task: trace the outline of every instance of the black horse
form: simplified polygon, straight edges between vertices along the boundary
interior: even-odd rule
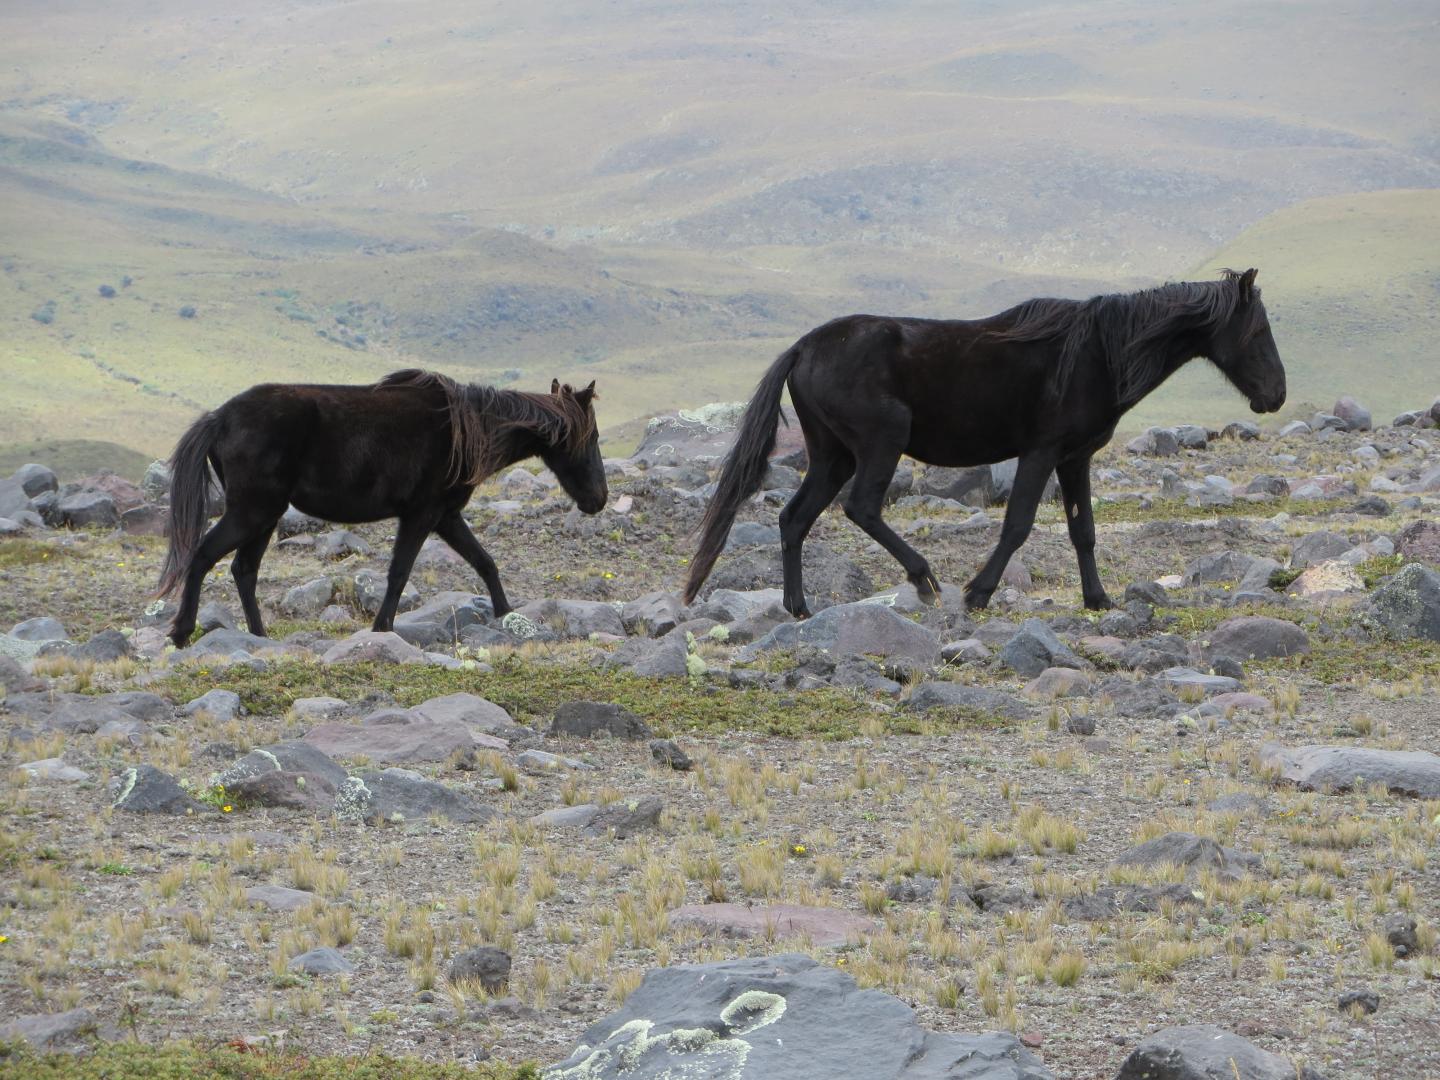
[[[274,529],[289,504],[314,517],[343,523],[399,517],[385,595],[373,629],[389,630],[417,553],[433,530],[477,571],[487,585],[497,617],[510,612],[495,563],[460,516],[476,485],[500,468],[537,454],[584,513],[600,512],[608,495],[593,406],[594,383],[578,391],[554,382],[549,395],[461,385],[440,374],[406,369],[367,386],[266,384],[255,386],[201,417],[182,437],[172,459],[170,542],[159,588],[162,597],[183,583],[181,599],[169,632],[174,643],[184,645],[193,631],[204,574],[229,551],[237,552],[230,566],[251,633],[265,634],[255,592],[259,566]],[[207,533],[209,462],[225,493],[225,512]]]
[[[965,590],[967,607],[986,607],[1009,559],[1027,538],[1048,476],[1058,474],[1086,608],[1111,607],[1095,565],[1089,465],[1125,413],[1191,358],[1208,357],[1259,413],[1279,410],[1286,398],[1285,375],[1252,270],[1224,273],[1220,281],[1176,283],[1131,294],[1101,295],[1088,300],[1033,299],[987,319],[946,321],[858,315],[840,318],[810,331],[777,359],[757,387],[704,518],[701,540],[686,586],[686,602],[693,600],[720,554],[739,506],[759,489],[774,442],[781,394],[787,383],[808,451],[809,469],[797,493],[780,514],[785,608],[798,618],[808,615],[802,586],[801,546],[815,520],[853,475],[844,513],[897,559],[921,596],[932,600],[939,587],[926,561],[881,520],[882,499],[902,454],[941,466],[973,466],[1018,457],[1018,466],[998,545]]]

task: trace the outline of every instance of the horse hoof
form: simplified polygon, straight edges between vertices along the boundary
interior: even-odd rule
[[[1112,609],[1116,606],[1113,601],[1107,595],[1102,593],[1100,596],[1093,598],[1086,598],[1083,605],[1090,610],[1107,610]]]
[[[989,592],[981,592],[967,588],[965,592],[965,605],[968,610],[981,610],[987,608],[991,595]]]

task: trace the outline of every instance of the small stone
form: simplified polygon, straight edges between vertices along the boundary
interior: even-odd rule
[[[288,965],[288,970],[311,975],[338,974],[353,974],[357,969],[337,950],[330,947],[316,947],[291,959]]]
[[[1402,959],[1416,952],[1419,947],[1417,932],[1417,923],[1415,918],[1402,912],[1395,912],[1386,916],[1382,924],[1382,929],[1396,956]]]
[[[1338,1001],[1338,1009],[1343,1013],[1373,1014],[1378,1011],[1380,1004],[1380,997],[1378,993],[1369,989],[1361,989],[1346,992],[1341,994]]]
[[[458,954],[451,963],[448,973],[449,980],[458,983],[469,982],[478,983],[489,993],[496,993],[505,987],[509,980],[512,967],[512,957],[505,950],[492,946],[479,946]]]
[[[674,741],[667,739],[651,739],[648,744],[652,757],[657,763],[668,766],[677,771],[689,771],[694,767],[691,759]]]

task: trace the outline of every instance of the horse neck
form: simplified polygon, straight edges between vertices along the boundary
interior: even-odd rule
[[[1132,344],[1130,340],[1103,340],[1101,348],[1115,393],[1117,405],[1122,413],[1131,409],[1192,359],[1209,356],[1211,351],[1210,335],[1195,331],[1177,334],[1173,339],[1146,351],[1142,357],[1122,360]]]
[[[553,446],[542,430],[542,425],[531,404],[518,392],[501,390],[495,392],[494,400],[490,404],[487,419],[491,434],[491,456],[496,469],[503,468],[525,459],[539,455]]]

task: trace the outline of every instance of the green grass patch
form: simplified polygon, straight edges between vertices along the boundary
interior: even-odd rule
[[[1283,498],[1267,502],[1255,503],[1238,500],[1229,507],[1188,506],[1182,499],[1155,499],[1147,509],[1137,501],[1102,502],[1094,507],[1094,520],[1098,524],[1140,523],[1154,521],[1209,519],[1225,517],[1238,518],[1268,518],[1282,512],[1295,516],[1324,516],[1341,510],[1348,504],[1347,500],[1303,500]],[[1059,511],[1050,511],[1042,521],[1062,521]]]
[[[63,481],[108,470],[137,483],[153,458],[129,447],[108,441],[77,439],[48,439],[36,441],[0,445],[0,475],[9,475],[24,464],[40,463],[50,467]]]
[[[1302,613],[1293,608],[1277,604],[1256,603],[1230,606],[1208,605],[1192,607],[1167,607],[1157,609],[1157,615],[1175,620],[1166,627],[1167,631],[1189,636],[1208,632],[1227,620],[1244,616],[1265,616],[1295,623],[1307,629],[1312,629],[1317,620],[1312,612]]]
[[[528,1063],[516,1066],[489,1064],[470,1066],[372,1054],[359,1057],[309,1056],[297,1053],[270,1054],[247,1052],[231,1046],[203,1047],[185,1041],[156,1046],[128,1043],[102,1044],[84,1056],[65,1054],[36,1055],[22,1049],[0,1055],[0,1078],[7,1080],[138,1080],[540,1080],[537,1066]]]
[[[378,690],[388,694],[406,708],[437,696],[461,692],[475,693],[503,706],[519,723],[544,728],[559,705],[578,700],[612,701],[636,713],[661,735],[708,734],[741,731],[796,738],[849,739],[879,720],[888,734],[933,734],[1005,725],[1005,721],[987,715],[938,710],[929,713],[883,712],[858,692],[824,688],[801,691],[777,691],[766,688],[720,689],[708,683],[685,680],[652,680],[625,672],[600,670],[576,663],[539,662],[517,656],[497,657],[492,673],[413,665],[366,663],[326,665],[290,660],[277,662],[262,672],[241,666],[217,670],[199,667],[176,673],[149,688],[183,702],[218,686],[234,690],[252,715],[282,715],[297,697],[333,696],[350,702]]]
[[[1386,642],[1379,644],[1367,641],[1332,640],[1313,642],[1309,653],[1255,662],[1255,670],[1282,674],[1303,673],[1325,684],[1342,684],[1362,679],[1402,682],[1416,677],[1431,678],[1440,677],[1440,643],[1424,641]]]
[[[0,570],[33,565],[73,556],[69,549],[48,543],[25,538],[16,538],[0,542]]]
[[[1404,555],[1396,554],[1389,556],[1379,556],[1364,561],[1356,567],[1357,572],[1368,589],[1374,589],[1386,579],[1400,570],[1405,563]]]

